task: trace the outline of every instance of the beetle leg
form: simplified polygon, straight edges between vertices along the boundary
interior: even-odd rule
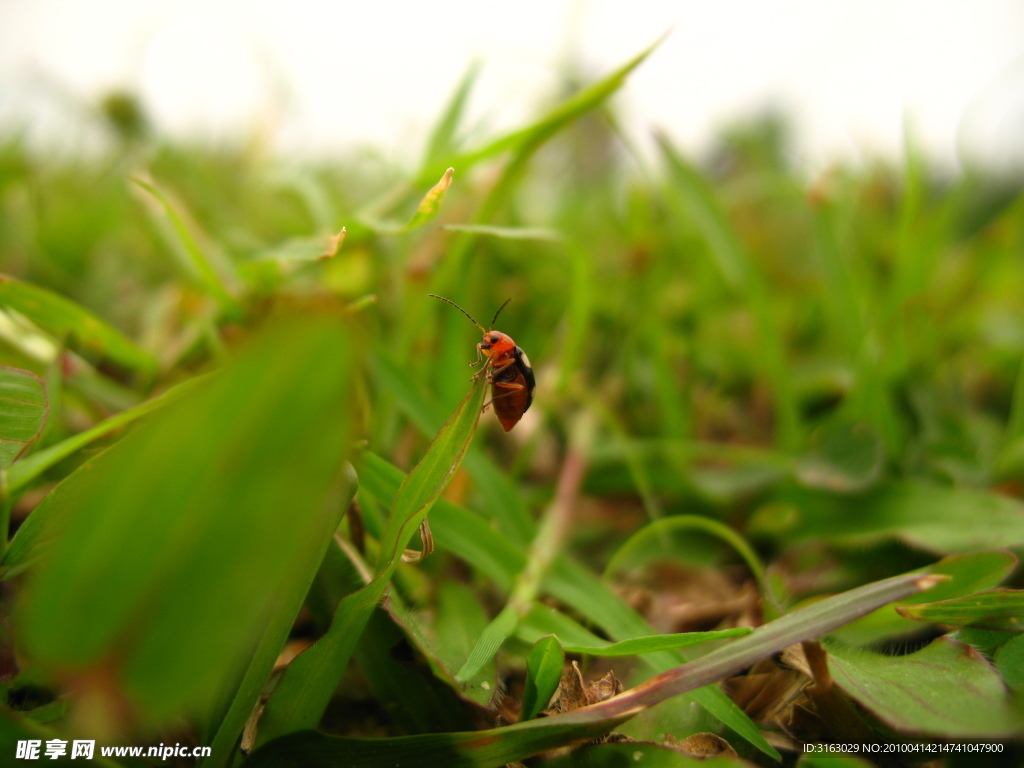
[[[520,390],[525,389],[524,385],[516,383],[493,382],[491,386],[500,387],[510,390]],[[486,409],[492,405],[494,401],[502,397],[513,394],[513,391],[507,391],[492,397],[492,399],[482,406],[481,413],[486,412]]]
[[[482,347],[479,342],[476,346],[477,354],[476,360],[467,364],[472,367],[480,364],[484,357],[482,353]]]

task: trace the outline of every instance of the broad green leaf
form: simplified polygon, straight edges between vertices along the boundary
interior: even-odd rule
[[[672,650],[698,645],[703,643],[732,638],[750,634],[752,630],[746,627],[739,627],[730,629],[702,632],[677,633],[634,638],[614,643],[595,645],[578,645],[566,644],[564,647],[567,652],[604,657],[613,657],[630,656]]]
[[[908,606],[897,607],[898,614],[909,619],[958,626],[970,626],[982,629],[1002,631],[1024,631],[1024,590],[998,589],[953,599]]]
[[[127,369],[148,374],[155,373],[156,365],[154,358],[117,330],[69,299],[28,283],[0,274],[0,309],[10,309],[24,316],[37,326],[56,338],[67,338],[70,343],[95,356],[109,360]]]
[[[1018,694],[1024,693],[1024,634],[1018,634],[998,648],[995,654],[994,661],[1005,682],[1009,688]]]
[[[48,399],[45,385],[42,379],[32,372],[0,365],[0,472],[9,468],[14,462],[41,434],[48,415]],[[0,494],[4,489],[0,485]],[[7,493],[11,492],[8,484]]]
[[[813,539],[857,543],[895,537],[922,548],[940,553],[963,552],[975,549],[1007,548],[1024,544],[1024,503],[1010,497],[972,489],[937,485],[916,481],[892,482],[884,483],[876,490],[854,499],[809,498],[794,537],[799,540]]]
[[[539,640],[533,648],[527,658],[527,674],[519,722],[533,719],[545,708],[558,687],[565,659],[564,652],[556,636],[550,635]]]
[[[449,167],[438,182],[430,189],[421,201],[415,214],[406,226],[407,231],[424,225],[436,217],[446,193],[452,182],[454,172],[454,168]]]
[[[971,647],[942,636],[920,651],[905,656],[893,657],[864,650],[828,645],[829,667],[835,683],[849,696],[889,726],[901,732],[939,736],[946,738],[979,738],[1008,736],[1019,732],[1020,722],[1010,706],[1006,690],[998,674],[984,657]]]
[[[811,436],[812,449],[797,462],[795,472],[797,479],[806,486],[839,493],[849,493],[862,491],[874,484],[881,476],[885,458],[885,447],[882,441],[868,424],[829,423]]]
[[[324,766],[343,761],[367,768],[403,768],[407,766],[442,766],[490,768],[521,759],[558,746],[565,746],[603,734],[647,708],[679,694],[721,680],[798,641],[819,636],[857,616],[934,583],[933,579],[909,575],[870,584],[797,610],[691,662],[676,667],[643,684],[604,701],[562,714],[520,722],[510,726],[482,731],[380,739],[333,738],[310,731],[290,734],[267,744],[251,757],[245,768],[268,768],[281,765]]]
[[[285,733],[316,726],[347,666],[359,637],[372,611],[382,596],[406,546],[459,467],[476,429],[486,389],[483,377],[475,380],[473,387],[432,442],[424,456],[401,485],[391,505],[391,513],[381,543],[376,576],[371,582],[339,603],[330,628],[318,641],[292,661],[267,704],[260,726],[260,743]]]
[[[141,730],[156,729],[187,715],[202,719],[238,681],[263,633],[272,632],[282,644],[345,508],[343,495],[351,480],[345,463],[352,401],[353,344],[344,323],[330,317],[312,317],[273,322],[224,368],[103,453],[84,463],[31,513],[51,516],[53,539],[18,602],[15,621],[24,652],[40,670],[75,682],[80,701],[90,701],[110,718],[127,703]]]

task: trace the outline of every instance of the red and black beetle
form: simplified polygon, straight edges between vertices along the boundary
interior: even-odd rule
[[[497,311],[491,324],[491,330],[484,329],[465,309],[445,297],[428,294],[454,306],[462,312],[484,333],[482,341],[477,344],[477,360],[470,363],[471,367],[485,360],[484,367],[477,375],[485,374],[492,387],[491,404],[505,431],[511,430],[519,421],[532,403],[535,386],[535,377],[527,355],[507,334],[492,329],[502,309],[512,300],[506,300]]]

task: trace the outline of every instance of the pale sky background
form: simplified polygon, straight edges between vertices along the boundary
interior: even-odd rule
[[[559,69],[569,56],[595,74],[610,71],[671,29],[661,48],[630,78],[618,101],[630,130],[642,142],[652,127],[665,128],[687,150],[706,148],[718,127],[770,106],[780,107],[795,119],[798,159],[813,168],[834,158],[859,160],[880,152],[898,155],[907,123],[930,156],[953,164],[966,153],[1000,167],[1024,167],[1024,0],[676,0],[522,0],[516,3],[452,0],[425,2],[345,2],[230,0],[0,0],[0,131],[28,124],[39,142],[80,143],[80,125],[66,116],[116,87],[138,91],[160,130],[218,140],[259,126],[269,130],[283,153],[340,152],[369,143],[399,162],[413,162],[452,89],[475,58],[483,65],[470,113],[494,130],[515,127],[560,85]]]

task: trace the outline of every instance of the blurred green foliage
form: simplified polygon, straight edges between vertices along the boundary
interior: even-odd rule
[[[901,166],[882,160],[810,171],[796,163],[785,119],[769,113],[726,129],[706,156],[695,157],[658,135],[644,152],[621,129],[609,99],[650,51],[539,113],[519,131],[471,142],[464,126],[472,69],[426,139],[423,164],[400,169],[377,155],[301,160],[274,156],[258,141],[217,147],[164,140],[130,95],[104,102],[107,151],[46,156],[15,134],[0,140],[0,370],[36,373],[45,382],[50,416],[25,434],[25,425],[0,425],[0,446],[33,439],[30,451],[0,476],[0,504],[14,536],[3,565],[14,623],[6,648],[4,739],[12,734],[132,734],[141,741],[179,730],[200,744],[215,744],[208,766],[232,765],[244,749],[270,742],[260,766],[302,741],[293,731],[320,725],[347,736],[415,736],[432,728],[488,727],[519,712],[483,708],[503,683],[530,685],[529,715],[546,704],[528,657],[539,636],[558,634],[567,649],[756,622],[798,602],[919,568],[951,553],[1003,549],[938,566],[954,577],[941,599],[1020,583],[1014,554],[1024,546],[1024,181],[974,169],[933,169],[909,142]],[[506,436],[488,413],[473,444],[482,385],[466,400],[477,332],[458,312],[427,297],[447,297],[487,319],[510,296],[499,324],[530,355],[539,385],[532,409]],[[777,753],[721,688],[709,686],[664,703],[622,729],[653,735],[721,729],[745,759],[768,761]],[[834,653],[847,679],[875,673],[878,653],[903,643],[925,644],[945,630],[926,605],[900,619],[890,608],[838,631]],[[996,713],[998,736],[1018,733],[997,676],[1019,689],[1021,652],[1014,625],[951,673],[986,681],[975,705]],[[80,691],[54,725],[10,712],[14,690],[41,680],[55,696]],[[892,716],[878,727],[941,736],[900,702],[921,692],[887,681],[867,707]],[[968,631],[906,657],[908,668],[928,658],[941,671],[916,683],[939,696],[959,679],[941,673]],[[429,509],[439,553],[413,567],[395,559]],[[636,682],[687,658],[667,645],[617,669]],[[690,586],[724,590],[700,619],[668,621]],[[540,727],[498,735],[494,755],[561,743]],[[271,670],[284,647],[324,637],[284,675],[277,699]],[[490,753],[472,752],[472,737],[430,741],[439,755],[464,755],[467,765],[486,765]],[[345,715],[369,690],[379,692],[374,722]],[[602,731],[593,723],[567,727],[562,742]],[[357,502],[333,538],[359,475]],[[0,394],[28,375],[5,373]],[[741,600],[744,581],[765,601]],[[872,656],[837,644],[873,644]],[[261,736],[248,733],[267,706]]]

